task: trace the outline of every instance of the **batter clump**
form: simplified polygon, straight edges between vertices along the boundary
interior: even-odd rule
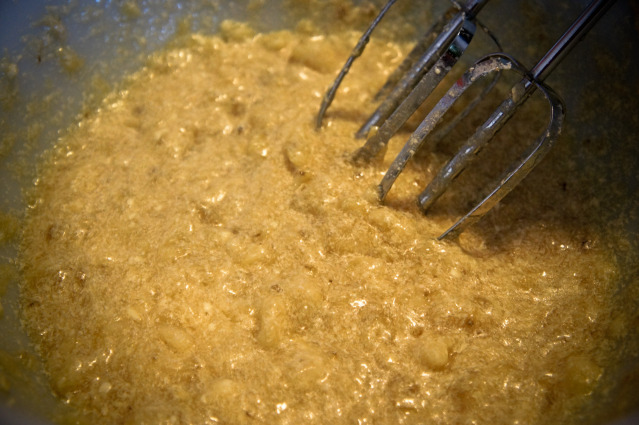
[[[362,142],[352,138],[377,87],[402,58],[407,46],[376,43],[378,54],[362,58],[359,77],[347,80],[322,132],[312,128],[319,101],[359,34],[351,33],[315,37],[288,31],[257,35],[241,24],[226,22],[219,37],[194,36],[151,58],[147,66],[66,135],[49,155],[35,187],[22,246],[23,275],[22,302],[25,325],[43,357],[54,392],[97,424],[268,424],[567,423],[588,402],[607,367],[606,354],[615,338],[611,304],[617,266],[592,232],[569,224],[561,213],[538,214],[539,199],[522,197],[509,211],[507,206],[466,233],[459,243],[437,242],[435,238],[457,218],[444,208],[424,217],[413,200],[447,157],[437,150],[410,164],[383,205],[377,201],[374,189],[393,157],[364,168],[345,160]],[[563,195],[550,189],[548,202]]]

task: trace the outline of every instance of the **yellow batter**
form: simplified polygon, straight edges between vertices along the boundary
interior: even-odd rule
[[[377,202],[374,190],[393,155],[370,167],[356,167],[345,160],[362,142],[351,137],[371,107],[369,101],[384,77],[402,58],[403,47],[378,42],[353,71],[359,75],[346,81],[321,133],[312,128],[322,94],[356,40],[354,32],[319,38],[286,31],[254,36],[249,27],[226,21],[219,37],[192,36],[182,44],[152,58],[121,92],[113,95],[58,143],[42,170],[32,200],[22,247],[23,274],[22,301],[25,324],[43,356],[54,392],[95,423],[112,424],[439,424],[564,423],[588,401],[606,367],[605,354],[615,337],[609,311],[617,267],[594,233],[569,223],[569,213],[540,214],[539,199],[522,196],[465,234],[459,244],[434,240],[462,211],[451,201],[428,217],[418,211],[413,201],[447,156],[434,151],[408,166],[383,206]],[[550,191],[546,203],[567,199],[560,189]],[[519,135],[522,129],[511,125],[507,134]],[[392,144],[399,147],[407,136],[403,133]]]

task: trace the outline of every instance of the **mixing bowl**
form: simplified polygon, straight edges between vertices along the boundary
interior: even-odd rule
[[[293,27],[300,18],[314,19],[321,30],[326,28],[338,1],[220,1],[98,0],[94,2],[24,0],[0,3],[0,210],[0,292],[3,314],[0,324],[0,417],[1,423],[45,423],[53,411],[62,411],[66,407],[52,395],[38,357],[21,329],[18,296],[19,271],[15,264],[21,219],[29,205],[23,191],[34,183],[39,155],[58,139],[68,126],[97,105],[128,74],[139,68],[149,54],[161,48],[177,34],[194,31],[213,34],[224,19],[246,20],[259,31]],[[610,248],[616,252],[622,273],[619,279],[619,297],[632,296],[639,282],[637,273],[639,261],[639,207],[638,196],[639,145],[635,141],[639,128],[639,56],[633,54],[639,45],[639,8],[630,1],[619,0],[602,20],[546,82],[566,99],[568,115],[564,132],[570,136],[561,140],[567,169],[575,173],[594,169],[598,178],[592,180],[590,187],[578,188],[589,195],[582,208],[590,214],[599,216],[603,228],[607,223],[614,232],[623,231],[610,239]],[[493,0],[482,13],[481,20],[497,35],[505,49],[527,65],[531,65],[579,12],[588,1],[540,2],[509,0]],[[630,331],[619,349],[624,350],[619,367],[609,378],[618,382],[614,392],[593,401],[604,405],[610,415],[594,416],[594,423],[626,415],[625,424],[639,420],[632,412],[639,404],[634,388],[639,381],[639,354],[628,347],[637,347],[637,331]],[[448,6],[445,1],[401,6],[403,16],[392,18],[418,28],[424,23],[419,21]],[[359,30],[370,16],[365,16],[352,24]],[[407,31],[394,37],[408,39],[416,32]]]

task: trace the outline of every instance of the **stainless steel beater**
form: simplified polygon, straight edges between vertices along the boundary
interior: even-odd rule
[[[383,101],[356,134],[356,138],[365,138],[371,129],[381,125],[383,134],[392,134],[412,115],[453,67],[466,50],[475,35],[477,23],[492,38],[499,50],[501,50],[499,43],[485,27],[475,19],[488,0],[468,0],[464,5],[452,0],[453,7],[444,13],[426,32],[419,40],[409,54],[400,65],[391,75],[375,97],[378,100],[385,96]],[[333,101],[339,86],[356,58],[361,56],[374,30],[396,0],[389,0],[369,27],[361,37],[333,84],[324,97],[317,117],[316,128],[320,129],[327,109]],[[393,120],[387,120],[391,115],[395,116]]]
[[[410,137],[387,171],[378,187],[379,199],[383,200],[406,164],[423,145],[426,139],[451,107],[468,88],[488,75],[508,71],[518,72],[523,78],[512,87],[510,94],[465,143],[418,197],[419,206],[425,211],[445,192],[452,182],[476,157],[479,152],[511,118],[516,110],[538,89],[550,104],[550,118],[544,133],[527,148],[522,157],[510,166],[492,186],[487,196],[438,238],[455,237],[467,226],[477,221],[515,187],[539,162],[550,149],[560,133],[564,118],[565,108],[562,99],[551,89],[542,82],[616,0],[593,0],[533,69],[529,71],[505,53],[494,53],[479,60],[461,77],[437,103]],[[422,79],[408,93],[404,91],[399,106],[389,113],[375,113],[356,135],[365,135],[373,126],[380,125],[379,130],[371,132],[364,146],[352,155],[356,162],[366,162],[383,153],[389,140],[420,105],[440,81],[439,75],[450,68],[437,68],[448,52],[458,50],[455,43],[460,38],[459,34],[433,67],[422,72]],[[325,97],[317,120],[318,128],[336,90],[335,83]],[[465,20],[476,15],[469,13],[467,8],[461,8]],[[483,2],[471,1],[467,4],[481,7]],[[341,73],[336,81],[337,85],[343,77]],[[415,91],[427,91],[426,96]],[[456,123],[459,119],[455,117],[452,122]],[[390,0],[387,7],[395,1]],[[471,109],[476,102],[471,102]],[[374,123],[367,127],[369,121]]]

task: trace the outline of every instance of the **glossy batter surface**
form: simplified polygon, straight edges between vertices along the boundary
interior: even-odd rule
[[[616,266],[593,232],[569,224],[570,209],[539,216],[539,198],[522,196],[506,211],[484,221],[484,233],[471,229],[458,244],[434,240],[456,217],[443,208],[426,217],[414,206],[414,199],[448,156],[434,151],[410,164],[382,206],[373,191],[394,155],[366,168],[352,165],[345,158],[362,143],[352,138],[382,77],[401,61],[403,47],[377,43],[378,57],[363,57],[358,77],[347,80],[322,132],[312,130],[321,95],[355,42],[356,34],[315,37],[289,32],[256,35],[245,26],[227,21],[219,38],[194,37],[152,58],[121,93],[115,94],[60,141],[43,168],[35,190],[22,245],[24,320],[45,361],[54,392],[98,423],[261,424],[564,423],[581,409],[607,366],[605,352],[623,332],[610,313]],[[545,202],[559,202],[562,190],[553,190]],[[496,243],[501,227],[509,236],[508,243]],[[517,137],[527,131],[514,125],[508,134]],[[399,147],[407,135],[402,133],[393,145]],[[460,211],[451,200],[448,210]]]

